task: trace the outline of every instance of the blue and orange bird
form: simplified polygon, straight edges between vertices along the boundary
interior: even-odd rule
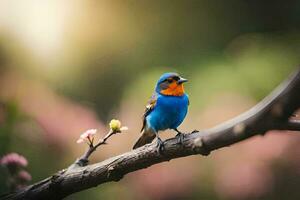
[[[160,153],[164,148],[163,142],[159,136],[157,132],[169,129],[174,129],[177,133],[176,137],[181,144],[184,136],[177,128],[183,121],[186,116],[188,109],[189,102],[188,95],[184,93],[184,88],[183,83],[187,82],[187,79],[182,78],[176,73],[164,73],[159,79],[156,85],[155,91],[148,103],[146,107],[145,112],[143,116],[143,126],[141,130],[141,135],[133,147],[133,150],[137,148],[153,141],[156,136],[157,140],[157,146]]]

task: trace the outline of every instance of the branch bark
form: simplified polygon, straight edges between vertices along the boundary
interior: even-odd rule
[[[165,143],[165,150],[163,155],[158,154],[156,148],[156,144],[152,143],[126,153],[116,156],[95,164],[60,171],[50,177],[45,179],[22,190],[2,197],[4,199],[61,199],[71,194],[112,181],[119,181],[124,175],[150,166],[159,163],[170,160],[175,158],[198,154],[204,155],[208,155],[214,150],[234,144],[258,134],[263,135],[270,130],[281,130],[300,131],[300,121],[289,119],[300,106],[300,67],[297,72],[290,76],[291,77],[277,87],[273,92],[250,110],[229,121],[210,129],[191,133],[186,135],[182,145],[177,143],[177,138],[168,139]]]

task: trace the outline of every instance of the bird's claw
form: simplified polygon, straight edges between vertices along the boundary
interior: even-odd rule
[[[177,138],[177,142],[180,144],[183,144],[184,136],[184,134],[177,129],[174,129],[177,133],[175,137]]]
[[[175,137],[177,138],[177,142],[180,144],[183,144],[184,136],[184,134],[180,132],[178,132]]]
[[[196,130],[194,130],[190,133],[195,133],[199,132],[199,131],[195,129]]]
[[[157,138],[157,149],[159,154],[163,154],[164,150],[165,150],[164,143],[160,138]]]

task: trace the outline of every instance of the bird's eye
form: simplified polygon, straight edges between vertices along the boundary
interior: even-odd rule
[[[180,79],[178,76],[173,77],[174,80],[177,81]]]
[[[167,79],[168,84],[169,83],[172,83],[173,81],[173,79]]]

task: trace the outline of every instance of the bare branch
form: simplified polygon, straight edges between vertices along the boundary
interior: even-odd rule
[[[220,125],[210,129],[185,135],[182,145],[177,143],[177,139],[173,138],[166,141],[164,155],[157,154],[156,144],[152,143],[131,151],[95,164],[68,170],[64,170],[42,181],[28,187],[21,191],[6,196],[2,199],[60,199],[74,193],[111,181],[119,181],[126,174],[149,166],[176,158],[197,154],[208,155],[214,150],[231,145],[258,134],[264,135],[268,130],[286,130],[299,131],[299,121],[290,120],[290,116],[300,107],[300,68],[296,73],[278,87],[268,96],[254,107],[248,111],[233,119]]]

